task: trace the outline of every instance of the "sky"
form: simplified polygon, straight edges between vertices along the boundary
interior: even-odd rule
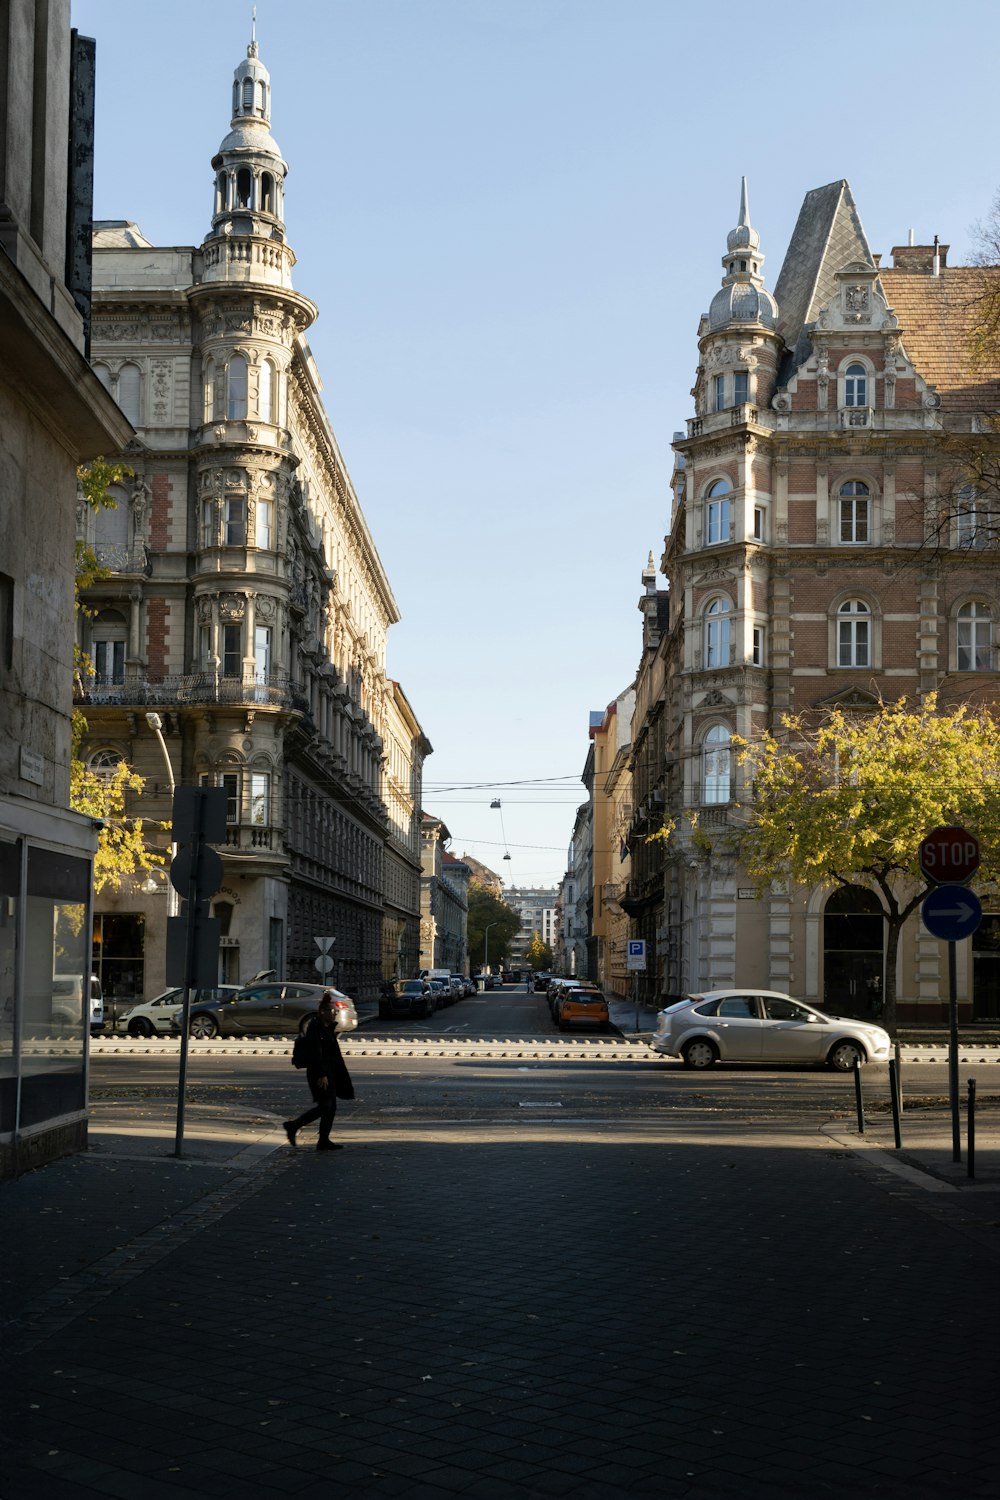
[[[658,563],[669,522],[670,438],[691,417],[699,319],[720,283],[726,234],[736,224],[743,173],[772,291],[804,193],[846,176],[874,252],[939,236],[961,264],[1000,184],[995,107],[1000,11],[994,0],[894,0],[856,12],[766,0],[741,11],[662,0],[257,0],[257,44],[272,81],[272,131],[289,166],[284,223],[297,259],[293,284],[321,310],[307,337],[324,383],[324,402],[403,618],[390,631],[387,670],[403,687],[435,751],[425,764],[424,807],[448,825],[453,853],[475,855],[514,885],[554,886],[563,875],[588,746],[588,721],[631,684],[639,663],[641,575],[650,550]],[[232,76],[250,41],[251,3],[226,0],[72,0],[73,26],[97,39],[96,219],[132,219],[155,245],[200,245],[211,224],[214,154],[229,128]]]

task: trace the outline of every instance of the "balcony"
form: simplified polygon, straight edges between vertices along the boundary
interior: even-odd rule
[[[260,824],[229,823],[226,828],[225,847],[229,849],[252,850],[271,850],[280,848],[278,831],[268,826]]]
[[[98,566],[109,573],[117,575],[149,576],[151,569],[150,555],[143,544],[131,546],[125,544],[99,543],[94,545],[93,550]]]
[[[243,677],[228,677],[209,672],[179,675],[149,676],[127,675],[123,681],[112,681],[96,678],[75,690],[74,702],[87,706],[104,706],[164,708],[170,709],[187,704],[209,704],[245,707],[256,706],[288,708],[293,705],[289,680],[285,676],[248,674]]]

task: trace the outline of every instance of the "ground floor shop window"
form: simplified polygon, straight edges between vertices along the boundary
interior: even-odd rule
[[[858,887],[847,887],[833,893],[827,903],[824,916],[824,1006],[830,1014],[872,1019],[881,1015],[883,1007],[884,937],[884,917],[880,903],[874,893]]]
[[[110,914],[95,914],[93,928],[93,971],[100,980],[105,997],[122,1001],[138,1000],[144,996],[145,934],[145,914]]]

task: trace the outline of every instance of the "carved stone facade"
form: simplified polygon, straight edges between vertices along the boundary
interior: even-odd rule
[[[271,82],[253,40],[234,77],[231,127],[213,161],[216,181],[211,230],[199,248],[156,248],[125,221],[97,224],[94,245],[95,315],[91,357],[96,373],[138,429],[126,455],[137,476],[115,510],[82,519],[110,574],[92,589],[83,645],[98,671],[83,695],[89,727],[85,755],[122,756],[148,780],[137,814],[168,820],[170,775],[145,715],[159,713],[175,783],[224,786],[228,810],[223,885],[213,904],[224,928],[219,980],[236,984],[270,968],[290,979],[316,979],[317,937],[332,937],[333,981],[362,1001],[376,998],[382,979],[415,966],[419,920],[419,806],[423,759],[430,748],[401,690],[385,677],[386,640],[397,606],[320,397],[320,380],[304,336],[317,312],[294,288],[283,215],[285,163],[270,131]],[[107,988],[150,996],[163,986],[165,897],[135,888],[101,901],[96,931]]]
[[[638,680],[632,760],[637,823],[632,841],[635,932],[652,938],[653,919],[661,924],[651,989],[658,999],[738,984],[785,990],[847,1013],[876,1017],[882,1009],[882,925],[873,893],[860,890],[831,902],[829,891],[778,891],[758,902],[738,868],[705,856],[690,833],[689,812],[710,830],[725,827],[741,785],[731,742],[779,725],[782,713],[939,693],[943,702],[997,700],[1000,589],[993,526],[984,529],[986,497],[971,492],[966,466],[971,450],[994,449],[999,373],[972,370],[966,339],[980,271],[947,266],[947,247],[896,246],[890,268],[871,253],[846,181],[807,194],[773,297],[764,289],[759,235],[750,222],[745,195],[724,255],[724,286],[700,326],[695,415],[675,441],[671,521],[661,565],[670,589],[657,640],[647,638]],[[899,1017],[939,1019],[945,987],[936,946],[912,919],[900,946]],[[1000,916],[987,915],[981,948],[965,943],[959,959],[963,1014],[1000,1014],[1000,975],[992,972]],[[649,798],[658,792],[675,823],[660,870],[646,876]]]

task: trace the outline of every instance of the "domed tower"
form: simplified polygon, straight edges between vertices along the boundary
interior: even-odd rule
[[[291,392],[300,337],[315,319],[316,307],[292,289],[293,253],[286,241],[283,213],[287,166],[270,131],[271,85],[254,34],[233,77],[231,126],[214,158],[215,194],[211,228],[196,259],[195,282],[188,294],[193,314],[194,354],[195,418],[193,453],[195,499],[190,532],[194,618],[190,639],[191,669],[202,677],[206,691],[219,705],[232,705],[231,714],[219,710],[211,748],[201,735],[194,762],[197,775],[217,779],[228,758],[247,778],[255,769],[258,735],[276,745],[277,723],[287,717],[292,640],[290,621],[292,582],[289,556],[301,509],[296,476],[299,460],[290,430],[295,422]],[[277,863],[279,851],[273,847],[257,861]]]
[[[757,409],[768,406],[774,391],[780,340],[776,332],[778,309],[774,298],[764,285],[759,235],[750,222],[746,177],[742,179],[738,224],[728,233],[726,251],[722,258],[724,278],[699,329],[701,360],[695,392],[699,417],[749,405]]]

